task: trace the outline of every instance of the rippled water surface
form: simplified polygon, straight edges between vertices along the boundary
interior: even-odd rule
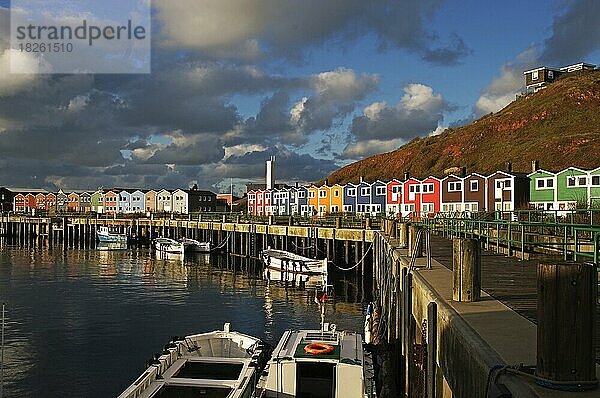
[[[158,259],[147,249],[132,249],[121,251],[83,250],[41,247],[21,248],[0,243],[0,300],[7,304],[4,383],[4,397],[115,397],[142,372],[145,360],[161,349],[171,336],[221,329],[224,322],[231,322],[234,329],[263,338],[274,344],[285,329],[317,327],[320,321],[318,306],[313,303],[310,293],[266,284],[256,278],[253,264],[240,264],[241,260],[223,257],[196,257],[181,259]],[[341,296],[327,305],[327,321],[337,323],[339,328],[359,330],[361,326],[361,305],[344,302]]]

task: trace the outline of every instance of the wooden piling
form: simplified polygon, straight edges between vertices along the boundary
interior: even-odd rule
[[[571,388],[578,388],[572,383],[580,380],[579,391],[597,387],[595,358],[595,316],[598,291],[596,266],[592,264],[583,264],[572,262],[558,262],[538,264],[537,281],[538,306],[537,349],[537,375],[555,382],[557,386],[568,383]]]
[[[453,268],[452,272],[453,282],[453,301],[472,302],[479,301],[481,296],[481,251],[479,241],[475,239],[465,238],[453,238]]]
[[[436,381],[437,359],[437,304],[434,302],[429,302],[427,309],[427,350],[426,383],[426,397],[436,397]]]
[[[410,256],[421,257],[423,253],[423,240],[422,236],[417,243],[417,237],[422,227],[415,225],[410,225],[409,229],[408,250],[408,255]]]

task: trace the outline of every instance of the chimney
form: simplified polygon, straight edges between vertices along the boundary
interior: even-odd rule
[[[266,189],[273,189],[275,185],[275,156],[271,156],[269,160],[266,161]]]
[[[537,172],[540,168],[540,161],[538,160],[533,160],[532,163],[532,172]]]
[[[505,167],[507,172],[512,172],[512,163],[510,162],[506,162],[506,167]]]
[[[365,182],[364,181],[364,179],[362,175],[359,177],[359,183]]]
[[[410,172],[409,171],[405,171],[404,174],[404,181],[405,181],[409,180],[410,176]]]
[[[466,177],[467,173],[467,171],[466,167],[462,166],[464,167],[461,167],[460,171],[461,177]]]
[[[328,179],[325,179],[325,184],[323,185],[328,186],[329,186]]]
[[[295,187],[298,188],[299,188],[299,183],[297,180],[295,183]]]

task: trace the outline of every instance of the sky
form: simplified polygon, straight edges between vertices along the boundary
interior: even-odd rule
[[[277,159],[276,178],[287,183],[317,181],[341,166],[374,154],[394,150],[412,139],[439,133],[446,128],[463,125],[485,114],[503,109],[523,88],[523,71],[541,65],[557,67],[579,62],[600,63],[600,2],[596,0],[550,0],[545,2],[452,0],[152,0],[152,57],[150,74],[10,74],[9,59],[16,54],[10,45],[9,1],[0,0],[0,186],[24,186],[71,190],[104,187],[168,188],[187,187],[195,183],[201,188],[227,192],[232,181],[240,192],[246,182],[264,180],[265,160],[274,154]],[[35,64],[35,59],[24,57],[21,62]]]

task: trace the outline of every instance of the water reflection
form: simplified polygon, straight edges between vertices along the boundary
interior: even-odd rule
[[[172,336],[218,329],[226,322],[232,322],[234,328],[275,343],[286,328],[318,327],[320,320],[318,306],[312,302],[312,292],[286,289],[273,284],[267,285],[260,278],[260,265],[247,258],[198,254],[175,259],[158,257],[148,248],[133,247],[126,250],[64,250],[61,246],[20,248],[0,243],[0,301],[8,302],[8,312],[5,383],[5,396],[94,397],[115,396],[139,374],[145,361]],[[344,293],[327,305],[327,320],[336,323],[345,329],[359,329],[361,325],[361,305],[344,302]]]

